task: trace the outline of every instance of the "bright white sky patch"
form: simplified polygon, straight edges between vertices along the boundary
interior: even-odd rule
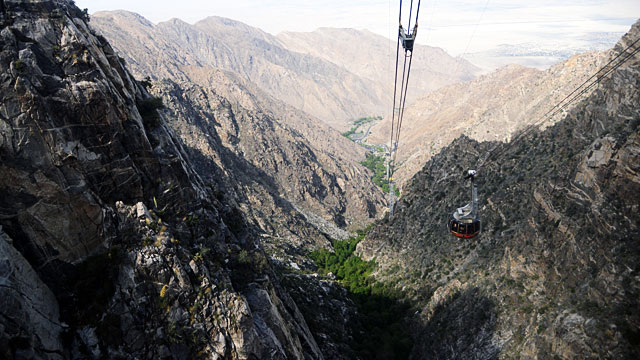
[[[443,48],[452,55],[477,52],[489,49],[501,44],[533,43],[547,45],[587,43],[607,32],[624,33],[640,16],[640,0],[570,0],[566,1],[548,0],[509,1],[503,0],[422,0],[420,13],[418,42]],[[184,0],[177,1],[159,0],[75,0],[79,8],[88,8],[91,14],[96,11],[122,9],[138,13],[155,23],[177,17],[192,24],[208,16],[220,16],[238,20],[274,34],[284,31],[312,31],[320,27],[331,27],[365,29],[389,37],[395,37],[397,27],[399,2],[386,0]],[[410,0],[404,0],[406,7],[403,11],[407,14]]]

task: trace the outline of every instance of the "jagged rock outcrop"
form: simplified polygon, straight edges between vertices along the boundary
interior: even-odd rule
[[[173,226],[165,222],[153,212],[145,211],[142,204],[133,207],[118,203],[121,232],[132,236],[124,239],[123,249],[109,252],[109,262],[118,264],[116,271],[118,280],[104,317],[94,325],[84,326],[83,331],[94,331],[99,342],[101,335],[114,342],[124,344],[115,352],[108,353],[109,357],[138,355],[148,358],[171,356],[181,358],[201,357],[222,358],[322,359],[322,355],[295,304],[271,279],[275,278],[263,253],[250,250],[256,246],[249,240],[229,238],[215,241],[194,240],[203,225],[208,229],[209,237],[216,236],[203,213],[192,213],[185,223]],[[137,244],[142,236],[142,246]],[[115,271],[108,265],[109,272]]]
[[[3,320],[0,324],[0,334],[4,335],[0,340],[0,355],[4,358],[20,357],[24,358],[37,357],[41,358],[62,359],[64,353],[60,335],[64,330],[63,325],[59,321],[59,310],[57,301],[53,293],[42,281],[27,260],[13,246],[13,241],[0,229],[0,316]],[[24,344],[33,344],[30,347]]]
[[[189,154],[157,108],[157,102],[132,78],[110,45],[87,26],[87,15],[65,0],[4,1],[5,8],[0,35],[1,96],[0,115],[0,262],[1,300],[0,339],[2,358],[81,359],[96,358],[145,358],[320,359],[324,358],[296,305],[280,283],[260,245],[258,231],[249,224],[233,202],[221,202],[194,169]]]
[[[357,307],[349,296],[347,289],[335,281],[323,279],[316,274],[306,275],[291,273],[283,275],[282,282],[296,302],[325,357],[329,359],[356,359],[360,358],[354,348],[354,337],[364,331],[372,331],[368,328],[363,328]],[[377,349],[372,349],[373,353]]]
[[[417,346],[413,348],[412,358],[574,358],[605,358],[632,359],[640,356],[640,318],[636,312],[640,291],[640,247],[638,235],[640,216],[637,194],[640,188],[640,56],[636,54],[609,76],[602,78],[596,89],[559,122],[545,129],[537,129],[505,147],[500,147],[480,170],[478,180],[483,233],[474,240],[460,240],[447,233],[446,220],[450,212],[469,201],[469,187],[461,178],[462,171],[476,167],[499,143],[479,143],[466,137],[460,137],[433,158],[408,183],[396,214],[378,223],[357,250],[366,258],[376,258],[380,267],[376,276],[406,290],[408,298],[421,305],[422,310],[415,328]],[[620,53],[640,37],[640,22],[637,22],[612,51],[611,58]]]
[[[434,155],[462,134],[479,141],[508,141],[514,133],[538,121],[553,105],[560,101],[584,81],[593,75],[606,62],[608,52],[590,52],[575,56],[544,71],[513,65],[506,66],[492,73],[481,76],[467,83],[450,85],[433,92],[417,100],[405,110],[397,158],[398,164],[396,173],[394,177],[398,183],[405,184]],[[391,124],[388,118],[372,127],[368,140],[371,143],[388,143]],[[568,110],[561,112],[544,125],[549,125],[565,116]]]

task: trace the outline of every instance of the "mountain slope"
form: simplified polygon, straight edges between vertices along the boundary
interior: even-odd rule
[[[392,98],[396,47],[396,42],[364,30],[327,28],[321,28],[315,31],[306,33],[298,32],[285,32],[278,34],[277,38],[284,43],[287,48],[300,53],[312,55],[338,65],[357,75],[376,83],[376,92],[381,92],[379,96],[386,101],[383,115],[390,110]],[[443,49],[415,44],[412,64],[410,88],[407,94],[409,103],[413,102],[418,97],[449,84],[470,81],[480,69],[465,60],[451,57]]]
[[[359,77],[343,68],[319,58],[290,51],[276,38],[260,30],[232,20],[216,17],[211,17],[191,25],[176,19],[155,25],[138,15],[123,11],[99,12],[93,15],[92,25],[98,28],[114,45],[127,61],[135,75],[142,77],[149,76],[153,79],[171,78],[170,79],[199,81],[183,71],[182,66],[186,65],[215,68],[235,72],[245,79],[255,83],[263,90],[282,101],[317,117],[336,128],[341,130],[347,127],[347,122],[364,114],[382,112],[385,103],[374,83]]]
[[[507,66],[464,84],[455,84],[436,91],[418,100],[406,109],[403,122],[397,159],[399,166],[395,177],[400,184],[408,181],[423,165],[432,156],[454,139],[463,134],[480,141],[495,140],[503,141],[510,138],[514,132],[540,120],[541,116],[599,69],[605,62],[607,53],[592,52],[576,56],[545,71],[541,71],[516,65]],[[386,119],[372,127],[368,142],[388,142],[391,127],[390,120]],[[554,121],[563,115],[559,114]]]
[[[296,120],[308,126],[291,127],[265,108],[251,108],[255,99],[234,81],[236,96],[230,100],[222,96],[216,89],[204,88],[188,82],[178,83],[165,80],[152,85],[151,92],[162,98],[166,106],[168,124],[174,129],[196,163],[197,171],[211,183],[219,183],[219,190],[231,195],[268,235],[286,238],[289,247],[294,246],[297,253],[304,253],[304,249],[326,246],[326,237],[308,232],[315,229],[331,238],[344,238],[346,234],[339,228],[359,229],[373,221],[382,211],[384,203],[381,191],[369,180],[369,171],[351,158],[364,157],[364,149],[356,147],[346,139],[333,131],[304,118],[304,114],[291,109],[291,116],[301,115]],[[221,89],[228,89],[230,84],[225,84],[225,74],[220,72],[209,74],[219,78],[218,84]],[[322,147],[324,142],[330,142],[335,146],[343,145],[344,152],[340,155],[329,146]],[[309,134],[322,137],[322,141],[309,140]],[[216,180],[222,175],[227,179],[226,183]],[[246,100],[231,103],[240,96]],[[301,215],[308,220],[300,219]]]
[[[448,234],[445,221],[450,212],[468,201],[469,189],[460,177],[463,171],[475,167],[497,143],[480,143],[462,136],[428,162],[406,186],[397,214],[378,223],[359,247],[359,252],[367,258],[376,258],[381,267],[376,276],[405,289],[409,298],[420,305],[421,313],[415,324],[416,344],[411,358],[618,358],[631,359],[640,356],[640,318],[636,312],[640,291],[640,239],[637,235],[640,216],[637,193],[640,189],[640,55],[636,55],[612,74],[560,121],[544,130],[534,131],[495,155],[479,172],[480,213],[483,221],[483,233],[476,239],[462,241]],[[640,37],[639,21],[611,52],[613,57]]]
[[[273,98],[258,86],[235,73],[201,65],[198,59],[221,56],[228,60],[239,61],[236,54],[228,54],[207,44],[214,40],[198,29],[227,38],[227,30],[238,27],[254,33],[255,41],[264,42],[268,35],[239,23],[230,23],[223,19],[210,19],[192,26],[176,20],[153,27],[135,14],[118,12],[114,16],[115,23],[107,29],[122,29],[131,23],[130,33],[154,36],[141,45],[130,41],[122,46],[131,59],[155,46],[165,46],[163,54],[173,56],[172,48],[167,39],[183,45],[182,59],[171,58],[162,66],[151,58],[143,55],[133,66],[141,71],[160,65],[158,73],[164,73],[168,80],[158,87],[156,95],[163,97],[169,109],[170,123],[194,156],[214,159],[216,164],[234,179],[231,184],[242,184],[235,188],[236,200],[246,208],[246,212],[261,212],[253,215],[269,235],[291,233],[284,227],[273,224],[287,211],[287,223],[296,222],[288,216],[304,216],[329,236],[343,238],[346,233],[335,226],[351,230],[364,227],[379,215],[384,206],[384,199],[380,191],[369,179],[371,175],[359,162],[365,159],[365,150],[349,141],[320,121],[295,108]],[[299,234],[291,238],[294,243],[302,241],[313,244],[317,236],[311,236],[299,228]],[[206,177],[207,160],[203,159],[198,169],[202,176]],[[290,56],[277,50],[264,56]],[[180,42],[175,36],[189,37],[191,41]],[[98,15],[97,22],[112,13]],[[250,168],[242,167],[246,160],[251,164]],[[296,208],[283,211],[282,206]],[[227,191],[234,187],[226,184]],[[234,62],[233,68],[241,72]],[[255,187],[258,178],[260,185]]]

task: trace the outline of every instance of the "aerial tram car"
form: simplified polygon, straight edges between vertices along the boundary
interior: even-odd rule
[[[481,222],[478,215],[478,207],[477,186],[474,181],[477,174],[476,170],[469,170],[464,179],[470,179],[472,191],[471,194],[471,202],[464,206],[456,209],[449,217],[448,226],[449,231],[455,236],[461,238],[472,238],[478,235],[481,230]]]

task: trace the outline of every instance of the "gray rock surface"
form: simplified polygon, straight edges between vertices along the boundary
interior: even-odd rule
[[[60,336],[64,329],[64,325],[60,323],[57,299],[49,288],[44,284],[30,264],[26,260],[13,246],[12,241],[0,228],[0,319],[0,356],[7,359],[13,356],[34,357],[42,359],[63,359],[63,347]]]
[[[7,1],[0,36],[1,95],[0,116],[0,225],[3,231],[0,241],[1,302],[0,337],[3,358],[111,358],[322,359],[322,354],[295,305],[279,283],[260,245],[258,231],[247,222],[234,203],[221,203],[194,169],[192,161],[162,114],[157,112],[155,100],[133,79],[108,43],[88,27],[86,15],[67,1]],[[262,334],[275,333],[274,341],[261,341]],[[258,292],[261,301],[248,301]],[[266,313],[260,306],[264,303],[271,304]]]

